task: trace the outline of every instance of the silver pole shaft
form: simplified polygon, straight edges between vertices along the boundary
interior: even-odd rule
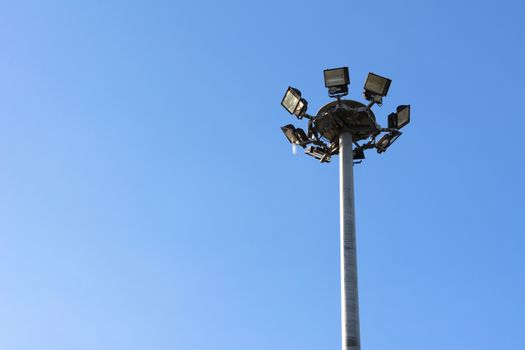
[[[352,135],[347,132],[343,132],[339,137],[340,175],[340,252],[341,274],[341,296],[342,328],[342,350],[360,350],[360,338],[359,315],[357,270],[354,197],[353,162]]]

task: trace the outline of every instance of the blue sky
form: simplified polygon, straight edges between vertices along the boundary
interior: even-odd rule
[[[525,349],[525,200],[525,165],[523,153],[524,5],[518,1],[379,1],[373,2],[235,1],[126,1],[0,1],[0,349],[181,349],[336,349],[340,347],[338,172],[337,161],[327,165],[293,152],[278,127],[295,121],[279,104],[287,85],[297,86],[308,100],[311,114],[329,101],[321,70],[348,65],[351,78],[349,98],[361,100],[362,84],[370,71],[392,78],[393,84],[382,108],[374,107],[379,122],[400,104],[412,104],[412,123],[386,154],[370,153],[355,173],[362,349],[517,350]]]

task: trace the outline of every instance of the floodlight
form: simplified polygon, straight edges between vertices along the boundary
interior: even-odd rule
[[[398,117],[397,121],[398,127],[396,128],[400,129],[404,126],[408,124],[410,121],[410,105],[402,105],[397,107],[397,113]]]
[[[361,160],[365,159],[364,151],[363,148],[355,148],[353,151],[353,160]]]
[[[311,146],[307,148],[306,147],[305,153],[315,158],[320,160],[322,162],[329,162],[330,160],[330,154],[326,152],[323,148],[319,147]]]
[[[402,133],[398,131],[393,131],[387,134],[386,134],[380,139],[376,142],[375,146],[377,150],[378,154],[386,151],[388,147],[392,145],[394,142]]]
[[[298,144],[304,145],[305,144],[308,142],[308,138],[304,130],[300,128],[297,128],[295,131],[295,135],[298,141]]]
[[[366,99],[370,101],[371,100],[381,103],[382,97],[385,97],[387,94],[392,80],[370,72],[365,83],[364,90],[364,94]]]
[[[350,82],[349,75],[348,67],[342,67],[340,68],[330,69],[324,70],[324,75],[325,85],[329,90],[329,95],[333,97],[338,95],[340,96],[348,94],[348,86]]]
[[[307,109],[307,101],[303,98],[302,97],[298,104],[296,110],[294,114],[295,115],[300,119],[302,118],[302,117],[305,113]]]
[[[299,90],[289,86],[281,102],[281,104],[290,114],[294,114],[298,117],[302,117],[302,115],[306,112],[307,106],[307,101],[301,98],[301,93]]]
[[[295,126],[291,124],[289,124],[282,127],[281,128],[283,132],[287,138],[290,143],[304,146],[308,141],[308,138],[306,134],[303,129],[299,128],[295,128]]]
[[[410,122],[410,105],[402,105],[397,107],[397,113],[391,113],[388,117],[388,127],[392,129],[396,129],[399,130]]]
[[[385,152],[389,145],[390,145],[391,139],[391,135],[389,134],[385,134],[380,140],[376,142],[376,148],[378,153],[380,153]]]

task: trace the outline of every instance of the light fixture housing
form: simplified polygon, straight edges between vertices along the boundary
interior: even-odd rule
[[[375,147],[376,147],[378,153],[382,153],[386,151],[390,145],[392,145],[397,138],[401,135],[401,132],[397,131],[392,131],[389,133],[384,135],[375,143]]]
[[[364,151],[363,148],[355,148],[353,151],[353,160],[361,160],[365,159]]]
[[[330,154],[326,152],[323,148],[314,146],[309,146],[305,151],[306,154],[311,156],[321,161],[322,162],[330,162],[331,156],[330,158]]]
[[[303,129],[299,128],[295,128],[295,126],[291,124],[289,124],[282,127],[281,128],[286,137],[290,143],[300,145],[304,148],[307,142],[308,142],[308,138],[306,134]]]
[[[393,129],[399,130],[410,122],[410,105],[401,105],[397,107],[396,112],[398,113],[391,113],[388,117],[388,128]]]
[[[385,134],[381,139],[376,142],[376,148],[378,153],[382,153],[385,152],[388,147],[391,143],[391,140],[392,138],[390,134]]]
[[[398,115],[397,122],[397,128],[400,129],[406,125],[410,123],[410,105],[399,105],[396,110]]]
[[[324,70],[324,77],[325,85],[329,90],[329,95],[332,97],[339,96],[343,96],[348,94],[348,86],[350,83],[349,72],[348,67],[339,67],[341,68],[328,69]]]
[[[290,143],[295,143],[296,139],[295,134],[296,127],[291,124],[287,124],[289,125],[282,126],[281,129]]]
[[[289,113],[295,115],[300,119],[301,119],[307,109],[307,101],[301,97],[301,92],[297,89],[289,86],[283,97],[281,104]]]
[[[390,79],[380,76],[374,73],[370,72],[365,83],[364,88],[364,95],[367,100],[372,101],[376,101],[377,103],[381,103],[383,97],[387,96],[388,91],[391,83]]]
[[[304,98],[301,98],[295,112],[294,113],[298,119],[302,119],[302,118],[306,112],[308,103],[307,102]]]

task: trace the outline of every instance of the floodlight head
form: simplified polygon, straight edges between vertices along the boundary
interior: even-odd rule
[[[340,67],[342,68],[328,69],[324,70],[324,77],[325,85],[329,90],[329,96],[333,97],[338,96],[343,96],[348,94],[348,86],[350,82],[349,75],[348,67]]]
[[[300,120],[306,111],[307,107],[307,101],[301,98],[301,93],[299,90],[289,86],[280,104],[291,114],[296,115]]]
[[[385,152],[388,147],[391,143],[391,135],[389,134],[385,134],[381,139],[377,141],[375,147],[376,145],[377,152],[380,153]]]
[[[385,97],[387,94],[391,83],[391,79],[386,78],[370,72],[365,83],[364,88],[364,95],[367,100],[372,101],[372,100],[378,103],[382,103],[382,97]]]
[[[410,105],[402,105],[397,107],[397,113],[391,113],[388,117],[388,127],[391,129],[395,129],[399,130],[410,122]]]
[[[330,162],[331,156],[330,158],[330,154],[326,152],[323,148],[314,146],[309,146],[311,147],[306,148],[305,153],[321,161],[322,162]]]
[[[281,129],[290,143],[294,143],[295,137],[294,133],[296,128],[291,124],[287,124],[289,125],[282,126]]]
[[[410,121],[410,105],[401,105],[397,107],[398,123],[398,127],[396,128],[400,129],[404,126],[408,124]]]
[[[394,130],[387,134],[386,134],[374,144],[376,148],[378,153],[382,153],[386,151],[388,147],[390,147],[394,142],[402,133],[398,131]]]
[[[302,119],[302,118],[306,112],[308,103],[304,98],[301,98],[295,112],[294,113],[298,119]]]
[[[304,148],[307,142],[308,142],[308,138],[306,134],[303,129],[299,128],[295,128],[295,126],[291,124],[289,124],[282,127],[281,128],[286,137],[290,143],[300,145]]]
[[[355,148],[353,151],[353,160],[361,160],[365,159],[364,151],[363,148]]]
[[[308,141],[308,138],[304,130],[300,128],[297,128],[295,131],[295,135],[299,145],[303,145],[303,149]]]

